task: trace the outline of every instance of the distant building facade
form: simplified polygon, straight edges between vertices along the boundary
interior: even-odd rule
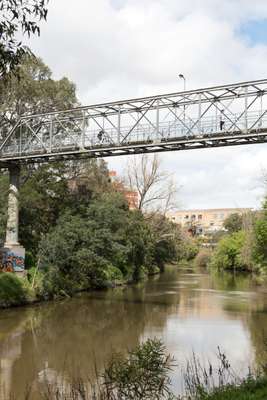
[[[119,178],[116,171],[109,171],[109,176],[111,180],[117,191],[123,194],[128,203],[130,211],[131,210],[138,209],[139,200],[139,196],[137,191],[130,190],[130,189],[125,186],[125,185]]]
[[[181,227],[189,231],[193,231],[197,234],[204,234],[219,231],[223,229],[223,224],[226,218],[233,214],[237,214],[242,215],[252,211],[252,208],[219,208],[217,209],[203,209],[181,210],[167,213],[167,218],[174,223],[181,225]]]

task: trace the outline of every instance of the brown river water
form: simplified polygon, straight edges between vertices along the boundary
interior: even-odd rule
[[[168,352],[175,357],[176,365],[171,375],[174,392],[181,392],[182,386],[181,370],[194,351],[203,360],[216,361],[216,350],[218,345],[227,355],[237,373],[241,375],[246,373],[249,364],[259,364],[267,361],[266,343],[267,337],[267,288],[256,286],[251,277],[202,272],[196,273],[189,269],[180,269],[176,266],[168,266],[164,273],[138,285],[82,294],[74,298],[58,302],[46,303],[32,307],[4,310],[0,310],[0,400],[6,399],[6,394],[12,392],[16,400],[23,399],[26,388],[31,387],[33,400],[41,398],[38,394],[45,380],[52,384],[67,385],[72,376],[80,376],[84,379],[94,381],[96,364],[99,372],[114,351],[124,352],[148,338],[162,338]]]

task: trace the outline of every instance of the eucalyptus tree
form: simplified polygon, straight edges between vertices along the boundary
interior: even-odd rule
[[[19,117],[26,114],[42,113],[47,111],[51,111],[71,108],[79,105],[75,92],[76,90],[75,85],[65,77],[59,80],[52,79],[52,72],[46,64],[41,59],[31,55],[24,55],[21,60],[20,64],[15,68],[13,72],[6,75],[5,79],[0,80],[0,135],[4,137],[12,126],[16,123]]]
[[[0,77],[4,77],[8,72],[13,71],[20,62],[23,56],[31,53],[30,49],[25,45],[24,41],[25,34],[29,37],[33,35],[40,35],[40,20],[46,20],[48,10],[47,8],[48,0],[1,0],[0,5]]]
[[[24,55],[19,65],[15,67],[14,73],[8,73],[4,79],[0,80],[0,140],[4,138],[21,115],[26,114],[41,113],[47,111],[70,108],[79,105],[76,95],[76,90],[75,86],[68,78],[64,77],[58,80],[53,79],[51,70],[41,59],[31,55]],[[41,218],[41,213],[45,216],[57,207],[56,200],[60,201],[64,198],[63,189],[66,188],[66,183],[61,181],[65,173],[65,167],[53,165],[53,172],[50,166],[46,165],[42,166],[35,165],[30,168],[24,168],[22,172],[22,183],[27,181],[27,185],[23,185],[21,191],[21,232],[26,241],[33,243],[47,226],[48,219]],[[0,178],[0,240],[4,238],[4,231],[6,216],[6,201],[8,186],[8,177],[6,173],[2,171]],[[49,220],[54,221],[53,216],[58,213],[54,210]]]

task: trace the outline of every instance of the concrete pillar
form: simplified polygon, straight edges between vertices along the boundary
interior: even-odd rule
[[[11,271],[19,273],[24,272],[25,250],[19,243],[18,239],[19,223],[19,197],[20,175],[20,166],[10,166],[9,169],[10,182],[8,198],[8,213],[6,235],[6,240],[4,245],[3,260],[2,259],[3,270],[7,271]]]
[[[19,246],[18,237],[19,215],[19,197],[20,175],[20,168],[16,166],[11,166],[9,169],[9,176],[10,178],[8,200],[8,215],[6,232],[6,236],[5,247],[8,247],[12,245]]]

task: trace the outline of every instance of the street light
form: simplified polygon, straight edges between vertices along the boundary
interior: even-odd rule
[[[182,79],[183,79],[184,83],[184,91],[186,91],[186,80],[183,74],[179,74],[179,78]]]
[[[183,74],[179,74],[179,78],[182,79],[183,79],[184,83],[184,91],[186,91],[186,79],[184,75]],[[185,106],[184,104],[183,109],[183,120],[185,126],[186,121]],[[184,128],[184,126],[182,130],[183,132]]]

